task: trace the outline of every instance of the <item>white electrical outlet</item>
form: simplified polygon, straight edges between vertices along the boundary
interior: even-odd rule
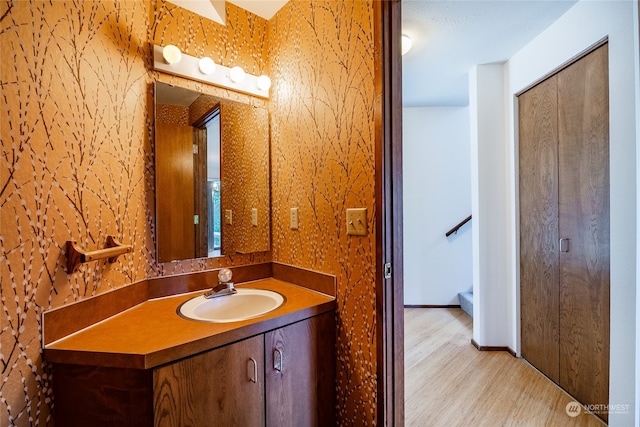
[[[251,220],[252,226],[257,227],[258,225],[258,212],[257,208],[252,208],[251,213]]]

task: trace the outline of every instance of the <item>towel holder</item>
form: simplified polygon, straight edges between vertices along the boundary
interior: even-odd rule
[[[132,245],[125,245],[121,243],[112,236],[107,236],[106,244],[106,248],[93,251],[86,251],[77,246],[77,242],[70,240],[66,242],[67,266],[67,273],[69,274],[75,271],[78,265],[84,263],[101,259],[108,258],[108,263],[114,263],[120,255],[132,252],[133,248]]]

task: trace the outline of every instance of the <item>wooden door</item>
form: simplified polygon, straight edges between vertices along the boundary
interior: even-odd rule
[[[266,397],[267,427],[330,426],[335,424],[335,325],[333,313],[327,313],[269,332],[265,334],[266,365],[265,369],[266,383]]]
[[[225,426],[234,426],[259,427],[264,425],[264,339],[262,334],[153,370],[155,427],[192,426],[196,427]]]
[[[156,123],[155,153],[156,167],[156,217],[158,258],[159,262],[194,258],[195,252],[194,225],[194,177],[193,154],[193,127]]]
[[[402,32],[402,2],[398,0],[374,1],[375,49],[380,61],[376,79],[376,91],[380,96],[380,104],[376,111],[376,120],[379,124],[378,133],[375,139],[375,173],[376,263],[375,267],[376,307],[376,372],[377,376],[376,421],[381,426],[404,426],[405,395],[404,390],[404,318],[403,223],[402,110],[402,60],[400,39]]]
[[[610,255],[609,240],[610,223],[609,216],[609,129],[608,88],[608,48],[605,44],[558,74],[559,184],[560,238],[567,239],[567,247],[560,252],[560,385],[584,404],[608,404],[609,368],[609,259]]]
[[[519,142],[520,219],[521,347],[522,356],[555,382],[559,382],[559,296],[558,197],[557,76],[553,76],[519,96]]]
[[[575,62],[519,96],[520,235],[521,281],[521,344],[522,356],[584,404],[608,404],[609,354],[609,256],[609,123],[608,96],[608,46],[604,44]]]

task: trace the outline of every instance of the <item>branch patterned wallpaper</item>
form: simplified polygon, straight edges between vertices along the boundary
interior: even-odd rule
[[[376,416],[375,227],[374,151],[376,109],[380,108],[380,96],[376,95],[374,54],[375,50],[373,8],[371,2],[338,0],[329,2],[292,1],[269,22],[269,43],[270,73],[276,84],[271,96],[272,132],[272,209],[273,259],[277,261],[333,274],[337,277],[337,386],[338,418],[343,425],[374,425]],[[346,208],[365,207],[368,211],[368,236],[346,236]],[[298,207],[300,228],[296,231],[289,228],[290,207]]]
[[[228,209],[233,212],[233,220],[231,226],[222,221],[222,253],[250,253],[270,247],[269,204],[269,125],[268,110],[252,107],[245,104],[231,103],[226,102],[220,106],[221,125],[221,213]],[[251,224],[252,208],[256,208],[257,218],[256,227]],[[251,126],[245,124],[246,119],[257,125]],[[259,126],[260,122],[267,125]]]
[[[5,57],[0,64],[0,210],[0,372],[0,424],[10,426],[54,425],[50,368],[41,362],[41,312],[152,277],[274,260],[333,274],[338,277],[338,417],[342,425],[375,425],[375,336],[374,132],[374,114],[380,100],[374,89],[373,1],[292,1],[268,22],[228,3],[226,26],[219,25],[160,0],[15,1],[1,0],[0,5],[0,46]],[[270,109],[272,132],[272,252],[160,264],[155,261],[153,126],[153,80],[157,80]],[[151,45],[174,43],[191,56],[209,56],[225,66],[239,65],[252,74],[268,73],[274,82],[271,102],[152,71]],[[103,262],[83,264],[75,274],[65,273],[64,243],[72,238],[88,249],[103,248],[107,234],[135,247],[133,253],[120,257],[114,265]],[[363,238],[346,237],[345,207],[368,207],[370,234]],[[300,210],[300,230],[288,230],[288,210],[295,204]]]

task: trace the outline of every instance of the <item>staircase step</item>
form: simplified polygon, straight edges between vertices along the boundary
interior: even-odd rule
[[[472,292],[462,292],[458,294],[460,305],[463,311],[467,313],[470,317],[473,317],[473,296]]]

